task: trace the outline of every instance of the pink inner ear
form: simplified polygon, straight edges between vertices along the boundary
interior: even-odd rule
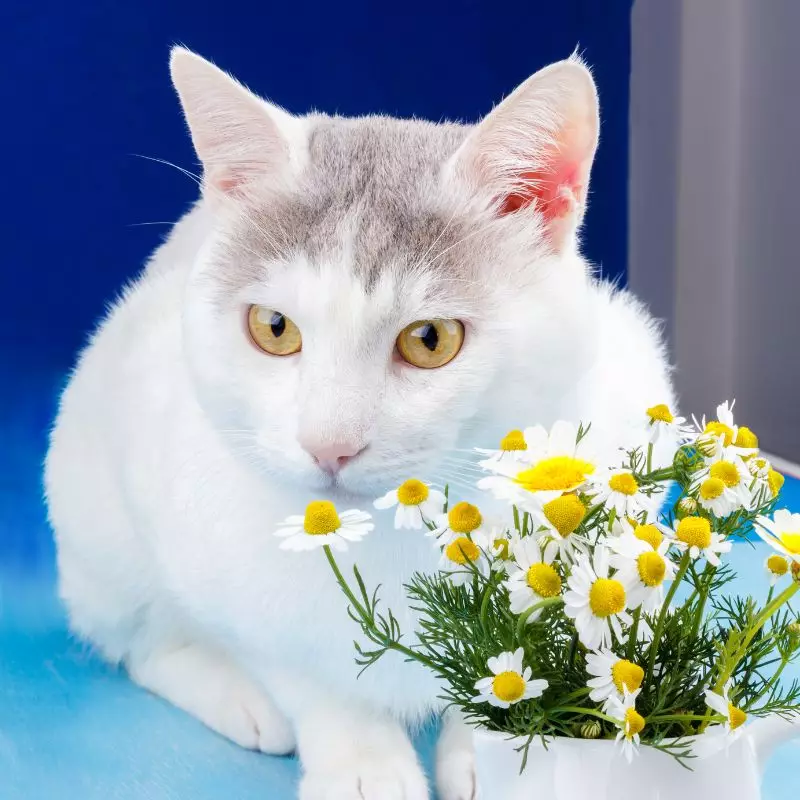
[[[503,215],[513,213],[534,203],[547,222],[563,217],[570,212],[583,190],[580,180],[580,171],[578,162],[565,160],[541,169],[520,173],[518,187],[504,198],[499,212]]]

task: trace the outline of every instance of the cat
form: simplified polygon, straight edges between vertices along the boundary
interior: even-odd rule
[[[636,444],[645,408],[674,400],[659,327],[632,296],[596,279],[580,253],[579,238],[599,129],[598,98],[590,71],[576,55],[536,72],[475,126],[384,117],[294,116],[254,95],[217,67],[186,49],[173,49],[170,70],[203,170],[201,197],[107,314],[82,353],[61,401],[45,466],[46,497],[57,544],[60,590],[73,630],[112,662],[124,663],[132,679],[241,745],[277,755],[297,750],[303,766],[301,800],[423,800],[429,788],[406,731],[441,708],[439,685],[424,669],[390,653],[358,678],[352,642],[357,632],[322,554],[283,551],[273,534],[279,523],[317,497],[370,510],[371,500],[411,477],[448,482],[454,495],[469,497],[476,478],[465,449],[495,444],[508,429],[560,419],[591,420],[594,446],[611,457],[622,444]],[[416,570],[435,570],[439,555],[429,538],[407,531],[393,531],[390,516],[377,516],[377,530],[340,557],[345,570],[355,561],[408,632],[414,624],[401,585]],[[442,800],[470,800],[475,790],[469,729],[450,713],[438,744],[436,782]],[[414,364],[395,345],[400,332],[416,323],[424,357],[437,357],[441,338],[461,330],[446,362]]]

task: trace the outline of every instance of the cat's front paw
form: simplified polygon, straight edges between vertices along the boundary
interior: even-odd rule
[[[437,765],[437,789],[440,800],[474,800],[478,797],[475,770],[475,759],[472,750],[460,749],[440,755]]]
[[[309,770],[300,783],[299,800],[428,800],[429,794],[426,780],[419,766],[414,759],[403,756],[391,757],[372,755],[365,755],[360,758],[320,770]]]

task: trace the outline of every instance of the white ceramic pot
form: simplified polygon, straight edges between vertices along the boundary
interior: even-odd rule
[[[715,800],[720,797],[735,800],[759,800],[763,768],[774,747],[783,741],[800,734],[800,725],[777,718],[754,720],[731,746],[710,756],[690,759],[691,770],[681,766],[673,757],[645,745],[629,764],[614,741],[556,738],[549,740],[546,750],[540,740],[534,740],[530,747],[525,770],[520,774],[521,754],[516,750],[525,740],[483,730],[475,730],[476,766],[480,800],[626,800]]]

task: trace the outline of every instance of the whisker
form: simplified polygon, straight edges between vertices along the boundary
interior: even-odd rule
[[[194,173],[176,164],[165,159],[145,155],[136,153],[131,153],[132,156],[171,167],[188,177],[199,186],[202,186],[202,178]]]

